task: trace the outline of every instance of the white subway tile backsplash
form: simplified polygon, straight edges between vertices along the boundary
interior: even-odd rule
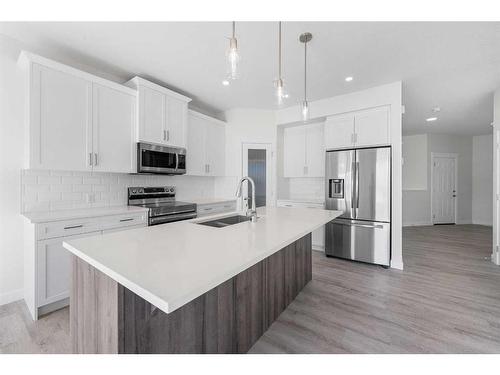
[[[72,185],[54,184],[48,186],[50,186],[50,191],[53,192],[68,192],[72,191]],[[40,185],[43,186],[45,185]]]
[[[61,200],[61,193],[53,192],[41,192],[37,194],[37,200],[40,202],[46,202],[57,201]]]
[[[100,177],[92,176],[84,176],[83,179],[83,184],[88,184],[92,185],[99,184],[101,183],[101,179]]]
[[[38,184],[60,184],[61,182],[61,177],[57,176],[49,176],[42,175],[38,176]]]
[[[83,177],[81,176],[73,176],[69,177],[62,177],[62,184],[67,185],[77,185],[75,184],[81,185],[83,181]]]
[[[83,199],[83,194],[78,192],[71,192],[69,193],[65,192],[67,193],[62,193],[62,195],[61,199],[64,201],[82,201]]]
[[[34,170],[23,170],[21,174],[22,190],[22,206],[23,212],[45,211],[65,209],[74,209],[123,205],[127,205],[127,188],[133,186],[163,186],[172,185],[177,187],[177,199],[182,200],[187,200],[195,198],[201,198],[214,197],[216,179],[211,177],[177,176],[145,175],[137,175],[94,172],[82,172]],[[235,187],[231,186],[231,192]]]
[[[100,184],[98,185],[93,185],[92,191],[93,190],[95,192],[105,192],[109,191],[109,185]]]
[[[74,184],[68,185],[72,187],[72,191],[75,192],[79,192],[84,193],[93,191],[92,190],[92,185],[84,185],[80,182],[79,184]]]

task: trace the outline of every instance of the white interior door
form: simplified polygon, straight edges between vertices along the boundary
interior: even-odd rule
[[[452,156],[433,156],[432,173],[432,220],[434,224],[456,223],[455,213],[456,207],[456,158]]]
[[[274,188],[273,190],[272,170],[273,166],[272,162],[273,154],[271,144],[243,144],[242,151],[243,152],[242,159],[243,163],[242,176],[249,176],[254,180],[256,187],[256,207],[267,206],[271,206],[274,199],[273,194]],[[245,182],[242,193],[242,197],[247,197],[248,186]],[[242,202],[241,208],[246,209],[245,202]],[[251,199],[247,202],[251,208]]]

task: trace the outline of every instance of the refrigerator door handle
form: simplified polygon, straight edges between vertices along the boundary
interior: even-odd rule
[[[346,223],[334,222],[336,221],[332,222],[337,225],[347,226],[351,227],[350,226],[366,228],[375,229],[383,229],[384,227],[383,225],[377,224],[368,224],[350,223]]]
[[[356,208],[359,208],[359,162],[356,162],[355,172],[356,174]],[[357,212],[355,213],[357,214]],[[357,215],[355,216],[357,217]]]
[[[356,194],[355,196],[356,188],[356,162],[352,162],[351,179],[351,207],[353,210],[352,217],[356,219],[355,206],[356,208],[355,204]]]

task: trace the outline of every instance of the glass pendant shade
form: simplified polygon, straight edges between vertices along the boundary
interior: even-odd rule
[[[284,104],[283,103],[284,99],[288,96],[287,95],[285,92],[284,82],[283,79],[279,78],[274,81],[276,90],[275,95],[276,93],[276,98],[278,105]]]
[[[238,66],[240,61],[240,57],[238,49],[238,45],[237,40],[235,36],[235,22],[233,22],[232,27],[233,27],[232,36],[229,40],[229,47],[226,53],[227,75],[228,78],[233,80],[238,78]]]
[[[302,119],[305,122],[309,120],[309,106],[307,101],[305,99],[302,103],[301,107]]]

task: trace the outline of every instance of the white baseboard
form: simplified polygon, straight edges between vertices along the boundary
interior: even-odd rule
[[[6,304],[23,299],[24,298],[24,294],[23,289],[20,289],[12,291],[6,293],[0,294],[0,306]]]
[[[390,267],[393,268],[400,270],[402,270],[404,269],[403,262],[395,261],[396,260],[391,260],[391,262]]]
[[[457,220],[456,224],[458,225],[462,225],[473,224],[472,219],[467,219],[465,220]]]
[[[472,224],[477,225],[488,226],[492,227],[493,226],[492,222],[487,222],[479,221],[475,220],[475,221],[473,220]]]
[[[428,221],[424,221],[422,222],[411,222],[403,223],[403,227],[418,226],[429,226],[433,225],[432,222]]]

